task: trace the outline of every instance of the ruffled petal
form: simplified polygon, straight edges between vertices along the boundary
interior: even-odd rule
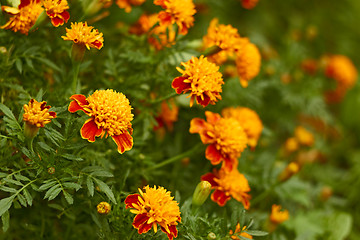
[[[190,127],[189,132],[192,133],[198,133],[202,130],[206,128],[206,123],[204,119],[197,118],[193,118],[195,119],[192,119],[190,123]]]
[[[118,147],[118,152],[122,154],[123,153],[131,149],[133,145],[133,139],[129,132],[125,131],[124,133],[119,135],[115,135],[111,136],[113,140],[114,140]]]
[[[168,233],[164,227],[161,227],[161,230],[165,233],[167,234],[169,240],[171,240],[175,237],[176,239],[178,232],[176,228],[176,225],[169,225],[168,227],[169,231]]]
[[[103,129],[97,127],[97,126],[92,117],[85,122],[80,131],[83,139],[87,139],[89,142],[93,142],[95,141],[95,137],[97,137],[101,135],[103,131]]]
[[[162,11],[158,13],[158,17],[161,23],[161,24],[166,25],[171,25],[172,23],[172,19],[171,14],[168,13],[164,11]]]
[[[140,226],[138,229],[138,233],[140,234],[148,232],[151,228],[152,228],[153,224],[149,224],[145,222],[146,223],[144,223],[141,225]]]
[[[138,206],[139,201],[139,197],[142,197],[138,194],[130,194],[132,195],[128,195],[125,200],[124,202],[126,205],[126,209],[129,208],[134,208],[133,204],[137,204]]]
[[[221,119],[221,117],[218,113],[214,113],[210,111],[205,111],[205,114],[207,122],[213,125],[219,120]]]
[[[65,23],[68,22],[69,18],[70,20],[70,15],[68,11],[65,11],[61,13],[60,14],[63,19]]]
[[[58,17],[53,17],[55,18],[51,18],[51,22],[53,25],[53,26],[57,27],[64,24],[64,20],[63,19]]]
[[[74,101],[70,102],[68,109],[69,112],[73,113],[79,110],[81,110],[85,112],[86,113],[83,107],[88,105],[89,103],[87,101],[85,96],[80,94],[76,94],[78,95],[73,95],[69,98]]]
[[[210,97],[204,94],[203,95],[203,99],[201,96],[197,96],[196,99],[198,104],[203,105],[201,106],[206,107],[210,102]]]
[[[147,213],[142,213],[144,214],[140,214],[136,215],[132,224],[134,227],[135,228],[139,230],[141,226],[142,225],[146,223],[148,221],[149,217],[148,218]],[[141,234],[140,231],[139,233]]]
[[[215,144],[211,144],[206,148],[206,152],[205,153],[206,159],[210,160],[212,165],[216,165],[218,164],[224,159],[222,155],[219,150],[216,149]]]
[[[223,161],[222,167],[225,171],[226,172],[230,172],[235,168],[237,168],[238,162],[238,160],[236,159],[224,158]]]
[[[214,182],[214,178],[216,178],[216,175],[213,173],[208,173],[206,174],[202,176],[201,175],[201,180],[204,181],[208,181],[212,186],[213,187],[219,186],[218,185],[218,184],[215,180]]]
[[[211,196],[211,198],[214,202],[218,203],[219,206],[224,206],[228,200],[230,200],[231,197],[230,196],[226,196],[226,194],[224,192],[217,189],[216,189]]]
[[[172,84],[172,88],[174,88],[175,89],[177,94],[181,94],[184,91],[190,88],[190,83],[186,83],[183,81],[187,79],[187,77],[185,77],[179,76],[181,77],[177,77],[173,80]]]

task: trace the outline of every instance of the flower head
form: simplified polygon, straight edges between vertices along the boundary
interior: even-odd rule
[[[65,10],[69,9],[68,3],[67,0],[43,0],[43,5],[45,9],[47,14],[50,18],[53,25],[53,26],[57,27],[64,24],[65,23],[69,20],[70,16],[69,12]]]
[[[279,205],[273,204],[272,207],[271,215],[270,216],[270,220],[272,223],[279,224],[289,219],[289,214],[288,210],[285,210],[281,211],[281,205]]]
[[[159,224],[162,231],[167,234],[169,240],[177,237],[177,231],[176,226],[181,220],[180,214],[180,210],[177,202],[170,195],[171,193],[162,187],[153,187],[145,186],[143,191],[139,189],[140,194],[133,194],[128,196],[125,200],[126,208],[131,208],[130,212],[136,214],[133,223],[134,228],[138,229],[138,233],[140,234],[148,232],[153,226],[155,232],[157,232],[157,224]]]
[[[238,236],[240,236],[244,237],[248,239],[253,239],[253,237],[249,234],[243,231],[246,230],[247,226],[245,226],[241,229],[240,223],[239,222],[236,226],[234,233],[231,229],[229,232],[229,233],[231,236],[232,234],[231,239],[235,240],[239,240]]]
[[[146,1],[144,0],[116,0],[116,3],[119,7],[120,8],[124,9],[127,13],[131,12],[132,8],[132,6],[138,6],[144,3]]]
[[[56,118],[56,113],[48,110],[52,107],[50,106],[46,106],[46,101],[38,102],[34,99],[31,99],[27,105],[26,103],[23,107],[24,109],[23,120],[28,124],[36,126],[38,128],[46,126],[44,125],[50,123],[52,119]]]
[[[193,15],[196,13],[195,6],[192,0],[154,0],[154,5],[159,5],[166,10],[159,12],[158,17],[160,21],[160,24],[165,25],[170,25],[176,23],[179,29],[179,33],[184,35],[187,34],[189,28],[193,25],[194,19]]]
[[[295,162],[290,162],[286,167],[280,174],[278,178],[279,180],[283,182],[287,180],[297,173],[300,169],[300,168],[299,164]]]
[[[357,71],[354,65],[351,60],[347,57],[342,55],[336,55],[332,56],[328,59],[325,71],[326,76],[327,76],[334,79],[338,82],[338,84],[347,88],[348,88],[352,87],[355,83],[357,79],[358,75]]]
[[[100,202],[97,206],[97,212],[100,214],[104,214],[104,215],[108,214],[111,210],[111,205],[107,202]]]
[[[21,0],[18,8],[11,7],[7,6],[2,6],[1,9],[12,16],[6,24],[0,27],[2,29],[9,29],[15,32],[19,32],[27,35],[30,29],[35,23],[41,13],[43,9],[39,0]]]
[[[96,137],[103,137],[106,131],[106,138],[109,134],[118,146],[118,152],[122,153],[132,148],[133,144],[133,139],[131,135],[133,130],[131,122],[133,119],[133,115],[131,112],[131,107],[129,101],[124,94],[108,89],[109,90],[96,90],[93,94],[86,98],[84,95],[73,95],[69,98],[73,100],[69,105],[68,110],[72,113],[81,110],[86,114],[91,117],[85,122],[80,131],[82,138],[86,139],[90,142],[94,142]]]
[[[262,131],[263,127],[262,123],[259,117],[256,112],[248,108],[243,107],[231,108],[230,107],[222,110],[222,113],[223,117],[228,118],[233,118],[237,120],[243,128],[248,138],[248,145],[253,148],[256,147],[257,143]]]
[[[290,137],[292,138],[288,138],[285,143],[285,150],[287,153],[291,153],[299,149],[299,144],[298,140],[294,137]]]
[[[242,2],[242,6],[246,9],[250,9],[254,8],[257,4],[259,0],[241,0]]]
[[[200,58],[192,57],[192,59],[185,63],[184,62],[180,63],[185,67],[185,71],[178,67],[177,70],[183,75],[175,78],[172,83],[172,87],[175,89],[178,94],[183,93],[190,92],[190,106],[192,106],[196,97],[197,104],[200,104],[204,107],[209,104],[215,104],[216,101],[221,100],[222,85],[224,82],[222,78],[222,75],[219,71],[219,67],[212,63],[208,61],[206,57],[200,55]]]
[[[250,80],[257,76],[260,70],[261,62],[261,57],[260,53],[258,49],[255,44],[249,43],[248,43],[238,52],[236,60],[236,64],[238,72],[240,79],[240,83],[243,87],[247,87]]]
[[[173,100],[168,101],[170,102],[163,101],[161,104],[161,110],[159,114],[156,118],[158,125],[157,129],[165,125],[168,130],[172,131],[173,129],[173,123],[177,121],[178,119],[178,115],[179,109],[178,107]]]
[[[227,201],[231,199],[231,197],[238,201],[242,203],[245,209],[250,209],[250,201],[251,196],[247,193],[251,190],[249,186],[248,182],[244,175],[239,172],[237,168],[233,168],[231,172],[227,172],[222,167],[220,170],[214,169],[212,173],[208,173],[202,176],[201,180],[209,182],[215,190],[211,195],[211,199],[215,202],[220,206],[224,206]]]
[[[301,126],[297,126],[295,130],[295,137],[299,143],[299,144],[307,146],[312,146],[314,143],[314,137],[312,133],[307,130],[303,127]]]
[[[88,26],[86,21],[85,23],[80,22],[78,23],[71,23],[71,29],[66,28],[66,36],[62,36],[63,39],[66,40],[72,41],[76,44],[80,45],[84,45],[89,49],[91,48],[89,47],[95,48],[100,50],[103,46],[103,34],[98,32],[98,30],[93,28],[92,26]]]
[[[190,125],[189,133],[199,133],[202,142],[209,145],[206,150],[205,156],[214,166],[222,162],[223,162],[223,167],[225,171],[229,172],[238,165],[237,159],[247,146],[248,139],[244,130],[236,119],[232,118],[222,118],[219,114],[206,111],[205,114],[207,120],[196,118],[192,119]]]

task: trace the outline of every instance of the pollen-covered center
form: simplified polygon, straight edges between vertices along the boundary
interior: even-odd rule
[[[248,140],[246,134],[243,129],[240,125],[235,119],[231,118],[222,118],[218,121],[217,121],[214,127],[214,131],[216,138],[216,148],[222,152],[220,153],[227,155],[231,158],[238,158],[243,150],[247,147]]]
[[[93,117],[96,124],[98,128],[102,128],[111,136],[115,135],[119,135],[131,127],[131,122],[133,119],[133,115],[131,112],[131,108],[129,100],[125,96],[125,95],[109,89],[107,90],[99,90],[95,91],[92,95],[87,98],[89,105],[83,108],[89,112],[89,116]]]

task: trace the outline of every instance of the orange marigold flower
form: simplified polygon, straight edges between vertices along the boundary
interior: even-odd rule
[[[200,104],[205,108],[209,103],[213,104],[221,99],[220,93],[222,92],[222,85],[224,82],[222,78],[222,75],[219,71],[219,67],[212,63],[208,61],[206,57],[200,55],[200,58],[194,57],[186,63],[182,62],[181,65],[185,67],[185,71],[178,67],[177,66],[177,70],[183,75],[175,78],[172,83],[172,87],[175,89],[178,94],[183,93],[190,92],[190,107],[193,105],[195,97],[198,104]]]
[[[142,14],[136,23],[130,27],[129,31],[130,33],[139,35],[147,33],[158,21],[157,14],[150,14],[150,15],[143,13],[145,14]]]
[[[132,8],[132,6],[138,6],[144,3],[146,1],[144,0],[116,0],[116,3],[119,7],[120,8],[124,9],[127,13],[131,12]]]
[[[173,130],[173,123],[177,121],[178,119],[178,115],[179,109],[177,105],[175,104],[174,100],[170,100],[169,102],[163,101],[161,104],[161,110],[159,114],[156,118],[158,124],[157,128],[159,128],[165,125],[167,128],[168,129],[171,131]]]
[[[2,5],[1,10],[13,16],[9,19],[9,20],[5,25],[1,26],[1,29],[9,29],[15,32],[19,32],[27,35],[30,29],[35,23],[39,16],[43,10],[43,9],[39,0],[21,0],[19,5],[18,8],[11,7],[7,6],[3,6]]]
[[[247,146],[248,139],[244,130],[236,119],[232,118],[222,118],[219,114],[206,111],[205,114],[207,120],[196,118],[192,119],[190,125],[189,133],[199,133],[202,142],[209,145],[206,150],[205,155],[208,160],[210,160],[213,165],[216,165],[223,162],[223,168],[228,172],[237,167],[237,159]]]
[[[176,33],[172,25],[166,26],[162,25],[154,27],[149,33],[148,40],[148,42],[152,45],[158,50],[160,50],[165,47],[170,47],[175,44]]]
[[[177,237],[178,232],[176,226],[180,221],[181,223],[180,210],[178,204],[174,199],[175,198],[170,196],[171,192],[166,190],[162,187],[153,187],[145,186],[143,192],[140,188],[138,190],[140,194],[136,194],[128,195],[125,200],[126,208],[131,208],[129,212],[136,214],[132,225],[137,229],[139,234],[146,233],[153,227],[156,234],[158,225],[159,224],[162,231],[167,234],[169,240]]]
[[[193,15],[196,13],[195,6],[192,0],[154,0],[154,4],[160,6],[166,10],[159,12],[158,17],[160,21],[160,24],[165,25],[170,25],[176,23],[179,29],[179,33],[184,35],[187,34],[189,28],[193,25],[194,19]]]
[[[358,75],[357,70],[352,62],[348,57],[341,55],[334,55],[329,58],[326,65],[325,73],[327,77],[333,78],[337,81],[339,85],[346,86],[344,87],[348,88],[352,87],[355,83],[357,79]]]
[[[86,21],[85,23],[80,22],[78,23],[71,23],[71,29],[66,28],[66,36],[61,37],[65,40],[73,41],[75,44],[84,45],[89,49],[92,47],[100,50],[103,46],[103,34],[98,31],[98,30],[93,28],[92,26],[88,26]]]
[[[239,34],[238,35],[238,30],[230,25],[219,24],[217,18],[214,18],[210,23],[209,27],[207,31],[207,35],[203,37],[203,44],[205,48],[210,48],[208,47],[216,46],[220,48],[220,51],[208,57],[210,61],[220,65],[225,62],[228,58],[233,56],[242,46],[248,42],[248,38],[241,38]]]
[[[251,196],[247,193],[251,190],[249,186],[248,182],[244,175],[239,172],[237,168],[233,168],[231,172],[226,171],[222,167],[220,170],[214,169],[212,173],[208,173],[202,176],[201,180],[209,182],[215,190],[211,195],[211,199],[215,202],[220,206],[224,206],[227,201],[231,199],[231,197],[238,201],[242,203],[245,209],[250,209],[250,201]]]
[[[270,216],[270,220],[272,223],[279,224],[289,219],[289,214],[288,210],[285,210],[281,211],[281,205],[279,205],[273,204],[272,207],[271,215]]]
[[[106,131],[106,138],[109,134],[118,146],[118,152],[121,153],[131,149],[133,145],[133,139],[131,135],[133,131],[131,123],[133,119],[133,115],[131,112],[131,107],[129,101],[124,94],[109,89],[107,90],[96,90],[93,94],[86,98],[84,95],[77,94],[70,97],[73,101],[69,104],[68,111],[72,113],[81,110],[91,118],[86,121],[82,127],[80,132],[83,139],[86,139],[90,142],[94,142],[96,137],[103,137]]]
[[[241,0],[242,2],[242,6],[246,9],[250,9],[254,8],[257,4],[259,0]]]
[[[298,140],[294,137],[290,137],[292,138],[288,138],[285,143],[285,148],[286,152],[290,153],[295,151],[299,149],[299,144]]]
[[[69,12],[65,10],[69,9],[68,3],[67,0],[43,0],[43,5],[45,9],[47,14],[50,18],[53,25],[53,26],[57,27],[64,24],[65,23],[69,20],[70,16]]]
[[[299,164],[295,162],[292,162],[288,164],[284,170],[280,173],[279,178],[278,176],[279,181],[283,181],[282,182],[287,180],[297,173],[298,171],[299,173],[300,168]]]
[[[111,205],[107,202],[100,202],[97,206],[97,212],[100,214],[104,214],[104,215],[108,214],[111,210]]]
[[[230,107],[222,110],[222,113],[223,117],[228,118],[233,118],[237,120],[243,128],[247,136],[248,140],[248,145],[253,148],[256,147],[259,138],[263,129],[263,125],[261,120],[256,112],[248,108],[244,107],[238,107],[234,108]]]
[[[300,144],[303,145],[308,146],[312,146],[314,143],[314,137],[312,133],[307,130],[303,127],[301,126],[297,126],[295,130],[295,137]]]
[[[239,222],[236,226],[235,231],[234,233],[231,229],[229,232],[229,233],[231,236],[232,234],[231,239],[238,240],[239,240],[238,236],[240,236],[244,237],[248,239],[253,239],[253,237],[249,234],[243,231],[248,227],[245,226],[241,229],[240,223]]]
[[[255,44],[249,43],[248,43],[238,52],[236,60],[236,64],[238,72],[240,79],[240,83],[243,87],[247,87],[250,80],[257,76],[260,70],[261,64],[261,57],[260,53],[258,49]]]

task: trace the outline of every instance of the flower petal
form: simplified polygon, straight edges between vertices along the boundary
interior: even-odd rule
[[[69,18],[70,20],[70,15],[68,11],[63,11],[65,12],[60,13],[61,16],[65,22],[65,23],[68,22]]]
[[[176,228],[176,225],[169,225],[168,227],[169,231],[168,233],[164,227],[161,227],[161,230],[165,233],[167,234],[169,240],[171,240],[175,237],[176,239],[178,232]]]
[[[218,185],[218,184],[215,180],[214,182],[214,178],[216,178],[216,175],[213,173],[208,173],[206,174],[202,176],[201,175],[201,180],[204,181],[208,181],[212,186],[213,187],[219,186]]]
[[[203,105],[201,106],[206,107],[210,102],[210,97],[205,94],[202,95],[204,99],[203,100],[201,96],[197,96],[196,99],[198,104]]]
[[[123,153],[131,149],[133,145],[133,139],[129,132],[125,131],[124,133],[119,135],[115,135],[111,136],[113,140],[114,140],[118,147],[118,152],[122,154]]]
[[[142,213],[144,214],[140,214],[136,215],[132,224],[134,227],[134,228],[138,229],[144,224],[148,221],[149,217],[148,218],[147,213]]]
[[[228,200],[230,200],[231,197],[230,196],[226,196],[226,194],[224,192],[217,189],[216,189],[211,196],[211,198],[214,202],[218,203],[219,206],[224,206]]]
[[[222,167],[225,171],[226,172],[230,172],[233,170],[231,169],[237,168],[238,162],[238,160],[236,159],[224,158],[223,161]]]
[[[53,25],[53,26],[57,27],[64,24],[64,20],[63,19],[58,17],[53,17],[55,18],[51,18],[51,22]]]
[[[142,197],[138,194],[130,194],[132,195],[128,195],[125,200],[124,202],[126,205],[126,209],[129,208],[134,208],[133,205],[134,204],[138,204],[139,202],[139,197]]]
[[[202,130],[206,128],[206,123],[204,119],[197,118],[193,118],[195,119],[192,119],[190,123],[190,127],[189,132],[192,133],[198,133]]]
[[[89,103],[87,101],[85,96],[80,94],[76,94],[78,95],[72,95],[70,98],[70,99],[75,101],[70,102],[68,109],[69,112],[73,113],[79,110],[81,110],[85,112],[86,113],[83,108],[83,107],[88,105]]]
[[[103,130],[102,128],[98,128],[92,117],[85,122],[80,131],[83,139],[87,139],[90,142],[94,142],[96,137],[100,136],[102,134]]]
[[[224,159],[220,151],[216,149],[215,144],[211,144],[206,148],[206,152],[205,153],[206,159],[210,160],[212,165],[216,165],[218,164]]]
[[[174,88],[175,89],[177,94],[181,94],[182,92],[183,91],[184,91],[190,88],[190,84],[189,83],[185,83],[184,80],[188,78],[186,77],[185,77],[179,76],[181,77],[177,77],[173,80],[172,84],[172,88]]]
[[[140,234],[148,232],[152,227],[154,225],[152,224],[145,223],[141,225],[140,226],[138,230],[139,235]]]
[[[205,111],[205,115],[208,123],[212,124],[213,126],[219,119],[220,121],[221,117],[218,113],[214,113],[210,111]]]

